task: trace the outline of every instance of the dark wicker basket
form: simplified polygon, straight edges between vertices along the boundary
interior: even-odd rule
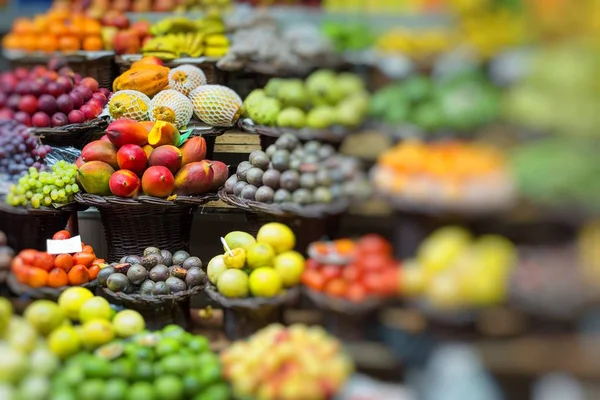
[[[108,120],[104,118],[99,118],[80,124],[72,124],[61,127],[49,128],[33,128],[31,130],[34,135],[39,136],[43,144],[54,146],[70,146],[81,149],[90,142],[98,139],[103,135],[105,130],[108,125]]]
[[[219,293],[215,286],[208,282],[205,288],[206,292],[211,299],[223,307],[224,311],[224,327],[225,333],[228,339],[233,340],[241,339],[249,336],[264,327],[272,323],[283,323],[283,307],[292,305],[298,301],[300,296],[300,291],[299,287],[290,288],[280,295],[270,298],[228,298]]]
[[[74,286],[64,286],[56,288],[48,287],[44,287],[34,288],[19,282],[13,273],[8,274],[7,282],[9,287],[12,292],[17,295],[27,297],[33,299],[44,299],[56,301],[63,291]],[[97,286],[97,280],[92,281],[78,286],[86,288],[94,292]]]
[[[216,195],[210,194],[199,196],[178,196],[173,200],[162,199],[149,196],[140,196],[134,199],[111,196],[101,196],[78,193],[75,198],[79,203],[98,208],[104,229],[108,250],[108,260],[118,260],[125,256],[135,254],[141,254],[145,248],[152,246],[171,251],[184,250],[189,250],[191,228],[195,210],[201,205],[216,199]]]
[[[78,204],[74,203],[57,208],[43,207],[38,209],[18,207],[13,207],[6,204],[3,199],[0,199],[0,231],[4,231],[7,236],[8,245],[16,252],[26,249],[46,250],[46,240],[51,238],[57,231],[65,229],[68,221],[71,216],[76,218],[77,212],[81,208]]]
[[[116,65],[114,61],[114,53],[110,52],[89,52],[81,51],[67,54],[59,53],[50,54],[38,53],[28,54],[23,52],[13,51],[8,52],[6,50],[3,54],[8,60],[12,69],[19,67],[31,68],[36,65],[46,65],[51,58],[58,56],[65,58],[69,66],[74,72],[79,74],[83,77],[91,77],[97,80],[100,87],[112,90],[112,84],[116,76]]]
[[[183,58],[164,62],[164,67],[173,68],[185,64],[190,64],[196,66],[202,70],[206,76],[207,84],[216,84],[220,83],[220,72],[216,67],[216,59],[204,57],[200,57],[198,58]],[[141,59],[143,55],[115,55],[115,61],[118,67],[118,74],[121,74],[128,70],[134,62]]]
[[[176,324],[181,326],[188,330],[192,328],[191,323],[190,304],[190,300],[193,296],[202,292],[204,286],[197,286],[185,291],[167,295],[148,296],[137,293],[132,294],[128,294],[120,292],[116,293],[104,287],[98,287],[98,294],[107,299],[110,303],[138,311],[144,318],[148,330],[159,330],[170,324]]]

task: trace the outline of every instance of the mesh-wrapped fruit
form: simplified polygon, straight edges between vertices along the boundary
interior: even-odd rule
[[[113,94],[108,104],[109,115],[114,119],[123,118],[129,118],[138,121],[146,121],[151,100],[148,96],[141,92],[133,90],[122,90]]]
[[[148,113],[148,117],[153,121],[164,121],[172,123],[178,128],[185,127],[191,119],[193,112],[193,106],[190,100],[183,94],[175,90],[170,89],[161,91],[152,99]]]
[[[192,101],[196,117],[208,124],[213,126],[231,127],[241,115],[242,101],[238,94],[229,88],[219,85],[203,85],[192,91],[189,96]]]
[[[172,69],[169,74],[169,87],[182,93],[187,96],[195,89],[200,86],[206,84],[206,77],[203,71],[194,65],[184,64]]]

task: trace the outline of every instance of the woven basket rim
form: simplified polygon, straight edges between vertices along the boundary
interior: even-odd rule
[[[354,302],[345,299],[332,297],[326,294],[315,291],[305,286],[302,286],[302,292],[321,309],[325,311],[334,312],[350,316],[355,315],[363,315],[374,311],[386,305],[389,299],[386,298],[370,296],[364,302]]]
[[[13,273],[9,273],[7,279],[7,283],[12,292],[20,295],[25,294],[31,297],[39,299],[44,298],[58,298],[63,291],[73,287],[82,287],[94,291],[97,285],[97,280],[90,281],[82,285],[69,285],[56,288],[48,287],[44,287],[34,288],[22,283],[18,281],[16,277]]]
[[[204,290],[204,285],[200,285],[184,291],[166,295],[153,295],[149,296],[136,293],[129,294],[121,292],[114,292],[107,288],[100,286],[98,287],[101,291],[112,299],[121,302],[129,304],[146,305],[158,305],[170,303],[176,303],[185,301]]]
[[[218,199],[218,195],[212,192],[206,194],[195,196],[178,196],[172,200],[143,195],[135,198],[125,198],[114,196],[102,196],[84,193],[77,193],[75,199],[78,203],[99,208],[105,208],[112,207],[114,208],[125,207],[182,207],[199,206]]]
[[[329,215],[337,215],[342,214],[349,206],[351,202],[347,199],[341,199],[328,204],[318,204],[306,206],[300,206],[294,203],[278,204],[268,204],[241,198],[229,193],[223,188],[218,193],[219,198],[224,202],[230,205],[249,212],[260,214],[266,214],[278,216],[296,216],[306,218],[322,218]]]
[[[30,130],[34,135],[44,137],[58,136],[77,135],[82,131],[91,130],[89,129],[96,128],[104,131],[108,124],[108,119],[105,117],[100,117],[83,123],[77,124],[71,124],[59,127],[47,128],[30,128]]]
[[[40,215],[53,215],[75,211],[84,209],[76,202],[69,203],[64,205],[60,205],[57,207],[49,207],[43,206],[37,209],[30,207],[19,207],[11,206],[5,203],[4,198],[0,198],[0,212],[3,212],[15,215],[29,215],[33,216]]]
[[[96,62],[100,60],[111,59],[115,58],[115,52],[110,50],[94,51],[79,50],[72,52],[59,52],[59,51],[48,53],[39,51],[33,53],[29,53],[23,50],[9,50],[3,49],[2,54],[8,61],[29,62],[34,62],[47,61],[56,56],[64,57],[69,62]]]
[[[214,285],[207,281],[205,288],[205,291],[210,298],[225,308],[234,308],[257,309],[267,306],[280,306],[294,302],[299,298],[301,292],[299,286],[295,286],[287,289],[282,293],[276,296],[268,298],[264,297],[232,298],[228,298],[221,294]]]
[[[220,58],[214,57],[208,57],[202,56],[200,57],[183,57],[167,61],[163,61],[165,66],[173,65],[177,66],[187,64],[191,64],[196,66],[201,65],[216,65]],[[142,59],[144,55],[115,55],[114,59],[117,65],[122,66],[127,66],[133,64],[133,63]]]
[[[286,133],[290,133],[302,140],[319,140],[334,143],[340,143],[350,134],[360,131],[360,127],[350,129],[339,125],[335,125],[326,129],[302,128],[301,129],[282,127],[273,127],[261,125],[257,125],[249,118],[242,118],[238,120],[237,127],[241,130],[248,133],[255,133],[266,136],[277,138]]]

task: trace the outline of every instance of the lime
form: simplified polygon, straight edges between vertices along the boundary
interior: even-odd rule
[[[104,384],[103,380],[99,379],[85,380],[78,388],[77,395],[78,400],[100,400],[104,398]]]
[[[192,374],[186,374],[183,379],[184,392],[187,399],[194,395],[200,392],[202,385],[199,378]]]
[[[219,363],[203,364],[197,374],[197,376],[202,386],[206,386],[217,382],[222,379],[222,371]]]
[[[299,253],[295,251],[288,251],[275,256],[273,267],[279,274],[285,287],[289,287],[294,286],[300,283],[300,279],[303,272],[304,271],[305,261],[304,257]]]
[[[147,361],[139,361],[134,367],[134,371],[133,378],[136,380],[146,381],[150,381],[154,378],[154,373],[153,364]]]
[[[263,243],[270,244],[278,255],[279,254],[293,249],[296,243],[296,239],[292,230],[287,226],[281,223],[274,222],[263,225],[259,230],[257,236],[257,243]]]
[[[153,364],[153,370],[154,376],[160,376],[164,374],[165,372],[163,367],[161,363],[159,362],[157,362]]]
[[[195,396],[192,400],[227,400],[231,398],[231,393],[229,387],[223,382],[214,384],[203,390],[200,394]]]
[[[183,328],[177,325],[171,324],[162,329],[162,337],[165,338],[167,337],[175,339],[180,343],[183,344],[187,343],[188,340],[191,335]]]
[[[126,358],[122,358],[117,360],[112,363],[112,376],[118,378],[129,379],[134,376],[134,361]]]
[[[67,317],[73,320],[79,319],[80,309],[84,302],[93,297],[94,297],[93,293],[89,290],[85,288],[79,287],[71,287],[62,292],[59,297],[57,301],[59,306],[63,311]]]
[[[107,343],[114,339],[115,335],[114,328],[110,321],[101,319],[97,319],[88,322],[83,325],[82,335],[83,334],[82,340],[84,345],[89,348],[94,348]]]
[[[163,368],[163,371],[168,374],[179,375],[183,374],[190,366],[187,358],[179,355],[173,354],[175,355],[169,355],[163,358],[160,363]]]
[[[279,294],[282,288],[282,280],[279,274],[275,269],[268,267],[261,267],[256,269],[251,273],[249,281],[250,292],[251,292],[253,296],[260,297],[271,297]]]
[[[63,389],[65,390],[53,391],[51,394],[50,398],[53,400],[77,400],[77,398],[73,392],[68,389]]]
[[[128,337],[132,336],[141,332],[145,329],[145,323],[144,319],[141,314],[136,311],[132,310],[124,310],[117,313],[113,319],[113,323],[115,330],[116,334],[121,337]]]
[[[167,400],[175,400],[183,398],[184,390],[184,386],[181,380],[177,377],[173,375],[163,375],[155,380],[154,385],[155,390],[157,398]]]
[[[30,304],[24,312],[25,319],[36,329],[39,334],[46,335],[61,325],[65,319],[65,315],[62,309],[55,302],[48,300],[37,300]]]
[[[155,398],[160,398],[159,396],[155,396],[155,392],[154,388],[152,384],[148,382],[136,382],[130,386],[127,395],[127,400],[152,400]]]
[[[253,268],[257,268],[267,266],[272,266],[275,255],[275,251],[271,245],[266,243],[257,243],[252,245],[248,251],[246,257],[246,263],[248,267]]]
[[[189,341],[186,347],[195,353],[201,353],[209,350],[210,346],[209,342],[207,338],[203,336],[193,336]]]
[[[69,382],[68,382],[64,373],[60,373],[53,376],[51,384],[51,392],[53,393],[57,393],[61,392],[70,391],[70,387]]]
[[[83,370],[86,376],[86,378],[91,379],[97,378],[100,379],[106,379],[112,376],[113,368],[108,360],[96,357],[91,357],[83,362]]]
[[[153,347],[157,344],[161,336],[155,333],[145,332],[140,332],[142,333],[136,335],[133,339],[133,343],[135,343],[142,346]]]
[[[216,285],[219,277],[227,268],[224,262],[224,255],[219,255],[212,258],[208,264],[206,271],[210,282]]]
[[[110,321],[113,315],[113,311],[108,301],[101,297],[97,296],[92,298],[85,301],[81,306],[79,313],[79,320],[84,323],[97,319],[101,319],[105,320]]]
[[[109,380],[105,384],[103,398],[107,400],[125,400],[128,389],[128,384],[124,379],[114,378]]]
[[[58,356],[62,358],[65,358],[78,352],[81,346],[79,336],[77,332],[73,327],[67,326],[61,326],[51,333],[48,338],[48,344],[51,351]]]
[[[85,375],[83,370],[80,366],[76,365],[71,365],[62,370],[64,380],[67,385],[71,388],[77,388],[85,379]]]
[[[156,352],[159,357],[161,357],[172,354],[177,353],[181,347],[179,342],[175,339],[166,337],[168,338],[161,338],[158,343],[156,347]]]
[[[131,343],[126,344],[124,353],[130,358],[136,360],[154,360],[154,352],[152,348],[129,342]]]
[[[217,285],[218,291],[225,296],[234,298],[239,297],[246,297],[248,294],[248,278],[247,274],[240,270],[234,269],[228,269],[221,274],[218,280]]]

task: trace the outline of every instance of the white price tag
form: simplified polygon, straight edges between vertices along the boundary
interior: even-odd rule
[[[61,240],[47,240],[47,254],[53,254],[76,253],[82,251],[82,244],[80,236],[76,236],[69,239]]]

